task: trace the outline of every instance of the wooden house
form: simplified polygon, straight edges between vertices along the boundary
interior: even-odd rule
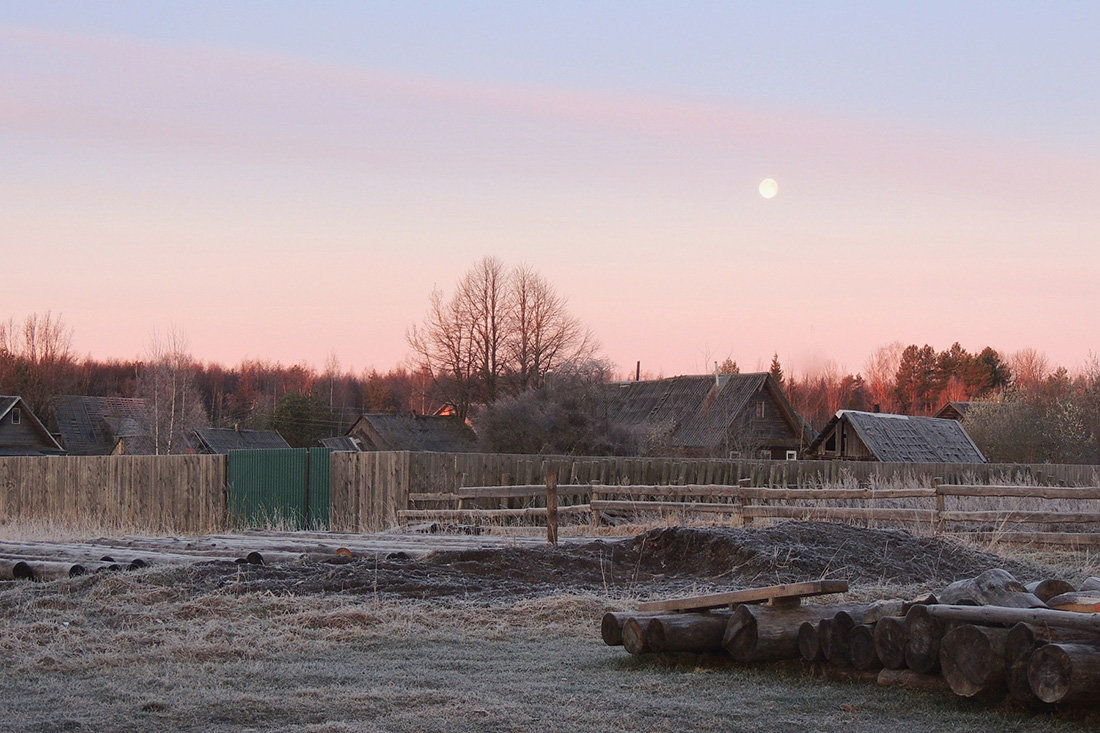
[[[727,375],[691,375],[655,380],[621,382],[609,385],[606,394],[608,420],[637,435],[645,453],[696,457],[727,457],[790,459],[797,458],[814,437],[813,429],[791,406],[780,384],[768,372]]]
[[[477,439],[473,431],[462,419],[453,416],[397,414],[363,414],[349,429],[347,436],[357,440],[362,451],[419,451],[442,452],[475,452]]]
[[[211,454],[225,454],[232,450],[269,450],[290,449],[291,447],[279,433],[273,430],[253,430],[233,428],[199,428],[194,431],[192,441],[198,453]]]
[[[970,408],[975,403],[968,401],[948,401],[932,416],[937,418],[950,419],[959,421],[963,420]]]
[[[0,396],[0,456],[24,456],[57,455],[64,453],[63,448],[26,404],[20,396]]]
[[[864,461],[939,463],[985,463],[986,459],[963,428],[959,421],[951,419],[841,410],[829,422],[809,447],[806,453],[807,458]]]
[[[151,414],[148,403],[140,398],[105,397],[68,395],[55,398],[51,405],[62,444],[70,455],[142,454],[152,452],[153,441],[148,430]]]

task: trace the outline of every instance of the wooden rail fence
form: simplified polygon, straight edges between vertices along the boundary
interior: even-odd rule
[[[1042,487],[1028,486],[939,484],[932,488],[868,489],[759,488],[740,485],[603,485],[595,483],[555,486],[554,497],[572,499],[574,503],[557,506],[557,514],[589,516],[593,528],[608,520],[641,515],[706,515],[722,517],[735,526],[751,525],[755,519],[780,519],[901,523],[922,526],[934,534],[946,533],[1014,542],[1087,546],[1100,545],[1100,532],[1027,529],[1005,530],[1020,525],[1100,525],[1100,507],[1087,511],[1009,509],[947,510],[945,499],[963,497],[1088,501],[1100,500],[1100,487]],[[546,518],[546,506],[506,507],[510,500],[532,502],[547,495],[548,485],[526,484],[510,486],[463,487],[454,492],[413,493],[409,501],[438,504],[442,506],[397,511],[399,521],[447,520],[489,524],[503,520]],[[875,502],[924,499],[925,506],[840,506],[817,503],[843,501]],[[977,531],[948,530],[948,525],[980,525]],[[485,508],[487,502],[502,502],[505,506]],[[797,504],[775,502],[816,502]]]

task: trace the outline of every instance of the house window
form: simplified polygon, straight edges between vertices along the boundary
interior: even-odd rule
[[[762,400],[757,402],[757,409],[756,413],[758,418],[765,418],[765,401]]]
[[[798,454],[796,450],[786,450],[786,460],[790,461],[797,460]]]
[[[21,418],[20,408],[14,408],[12,412],[12,424],[20,424]]]

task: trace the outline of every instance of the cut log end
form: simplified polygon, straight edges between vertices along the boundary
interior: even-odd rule
[[[876,654],[885,668],[894,670],[905,668],[905,650],[907,638],[905,623],[903,617],[887,617],[879,620],[874,627],[874,641]]]

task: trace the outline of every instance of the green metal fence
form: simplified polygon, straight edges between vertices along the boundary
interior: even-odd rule
[[[325,448],[301,448],[280,450],[237,450],[228,452],[227,459],[228,506],[231,524],[238,526],[261,527],[282,527],[290,529],[327,529],[329,524],[329,456],[332,450]]]

